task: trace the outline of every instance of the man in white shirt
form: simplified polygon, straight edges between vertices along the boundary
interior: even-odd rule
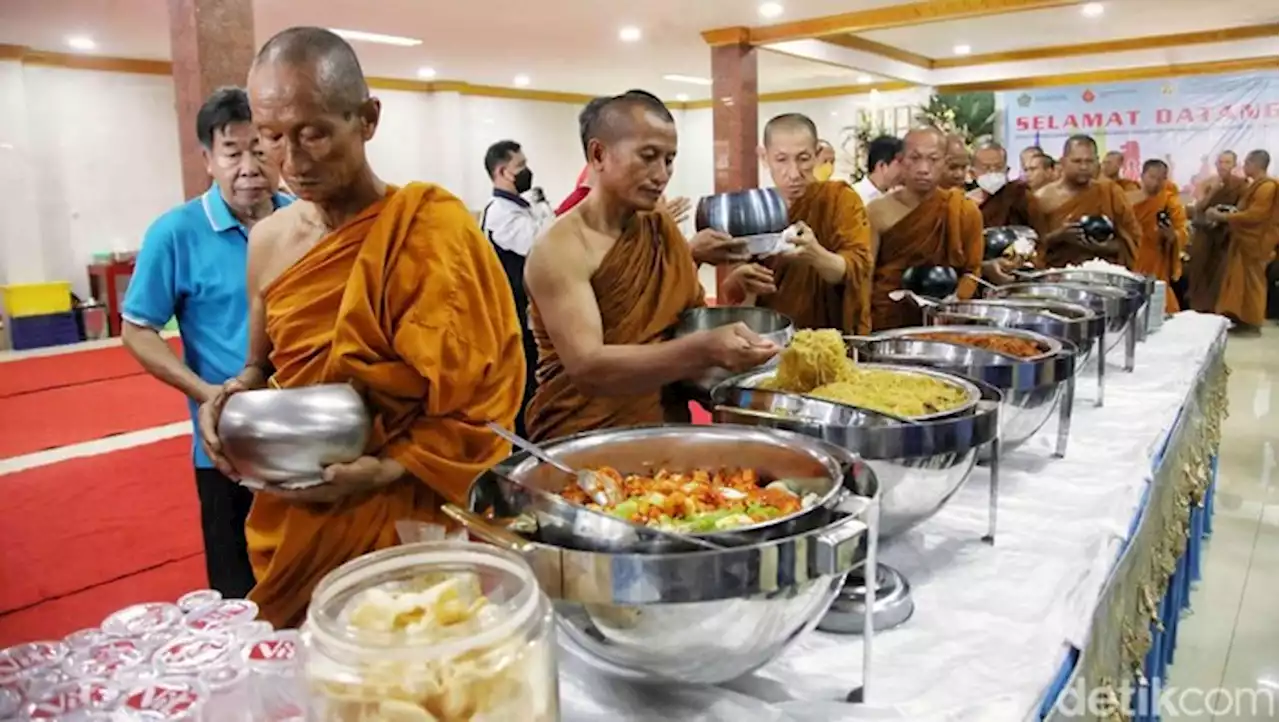
[[[485,155],[485,168],[493,183],[493,197],[481,213],[480,226],[493,245],[510,284],[522,330],[526,367],[525,406],[536,387],[535,373],[537,357],[536,343],[528,322],[528,298],[523,281],[525,261],[535,239],[555,216],[538,189],[532,188],[533,175],[519,143],[504,139],[490,146]],[[525,437],[523,405],[516,419],[516,432]],[[537,201],[531,203],[525,195],[533,196]]]
[[[903,150],[903,141],[893,136],[883,135],[872,140],[868,145],[867,175],[855,184],[854,188],[865,205],[901,184],[901,158]]]

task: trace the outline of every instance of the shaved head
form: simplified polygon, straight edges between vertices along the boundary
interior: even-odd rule
[[[663,102],[652,94],[642,90],[630,90],[620,95],[593,99],[584,109],[579,118],[581,138],[585,153],[589,142],[593,139],[606,143],[614,142],[628,133],[635,113],[652,114],[666,123],[674,123],[674,118]]]
[[[1064,157],[1070,155],[1074,147],[1079,146],[1087,147],[1093,156],[1097,158],[1097,142],[1090,136],[1082,134],[1071,135],[1064,143],[1063,152]]]
[[[933,192],[938,187],[944,168],[947,147],[946,136],[943,132],[932,126],[914,128],[903,137],[903,185],[912,192],[921,195]]]
[[[676,153],[677,135],[673,116],[662,101],[652,94],[642,90],[631,90],[620,95],[594,100],[585,108],[580,118],[581,137],[593,179],[593,188],[618,205],[633,211],[649,211],[655,208],[670,179]]]
[[[351,45],[330,30],[314,27],[293,27],[278,33],[265,43],[254,60],[254,70],[265,65],[280,64],[306,70],[313,74],[325,105],[336,112],[347,113],[354,112],[369,96],[369,90],[359,61]]]
[[[786,113],[774,117],[767,122],[763,131],[763,144],[769,148],[773,135],[782,132],[793,133],[805,132],[811,139],[811,144],[816,148],[818,141],[818,132],[815,124],[809,117],[799,113]]]
[[[1224,181],[1232,176],[1237,165],[1237,156],[1235,151],[1227,150],[1220,153],[1216,161],[1216,168],[1219,178]]]
[[[1247,153],[1244,164],[1246,176],[1252,179],[1256,179],[1265,176],[1270,163],[1270,154],[1265,150],[1257,149]]]
[[[980,175],[988,173],[1006,173],[1008,169],[1008,162],[1007,151],[1002,145],[992,140],[988,140],[981,143],[974,149],[972,165],[975,175]]]
[[[1124,154],[1118,151],[1108,151],[1102,159],[1101,164],[1101,172],[1103,176],[1113,180],[1119,179],[1124,165]]]
[[[944,172],[940,180],[940,185],[945,188],[961,188],[965,185],[970,164],[970,157],[968,149],[963,137],[954,133],[946,134],[946,158]]]
[[[1083,188],[1093,181],[1098,172],[1097,144],[1091,137],[1086,135],[1072,135],[1064,144],[1064,151],[1062,161],[1062,180],[1068,185],[1074,188]]]
[[[807,116],[797,113],[788,113],[776,116],[766,123],[763,132],[763,144],[758,150],[758,155],[767,167],[774,185],[787,203],[797,200],[816,179],[815,169],[819,162],[819,140],[815,124]],[[835,152],[829,151],[833,160]]]

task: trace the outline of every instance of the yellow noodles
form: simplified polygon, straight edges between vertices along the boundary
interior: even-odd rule
[[[961,387],[921,375],[876,369],[860,368],[848,357],[841,333],[834,330],[804,330],[796,333],[790,345],[782,352],[775,375],[761,384],[763,388],[808,395],[813,397],[905,417],[918,417],[949,410],[963,405],[968,399]]]

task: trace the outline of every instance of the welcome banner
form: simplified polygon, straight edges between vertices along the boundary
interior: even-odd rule
[[[1272,176],[1280,159],[1278,133],[1280,126],[1280,77],[1275,73],[1249,73],[1003,92],[1004,139],[1012,157],[1027,146],[1038,145],[1057,159],[1066,138],[1079,133],[1090,135],[1097,141],[1100,153],[1116,150],[1124,155],[1123,177],[1138,179],[1144,161],[1155,158],[1169,163],[1171,179],[1187,194],[1201,180],[1214,172],[1214,162],[1221,151],[1234,150],[1243,164],[1244,155],[1255,148],[1269,151],[1273,157]]]

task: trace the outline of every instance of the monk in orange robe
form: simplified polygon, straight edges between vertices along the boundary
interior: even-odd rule
[[[955,188],[944,190],[938,187],[943,174],[946,155],[944,134],[933,128],[911,130],[905,137],[903,158],[904,186],[872,202],[867,211],[878,250],[871,294],[872,327],[873,332],[921,324],[921,312],[911,300],[892,301],[887,295],[901,287],[904,270],[917,266],[943,266],[955,268],[961,276],[956,293],[958,298],[972,298],[977,283],[963,274],[980,274],[984,241],[981,214],[975,203],[965,197],[962,189]]]
[[[870,231],[861,197],[846,183],[838,181],[817,181],[814,172],[818,155],[816,125],[801,113],[776,116],[766,124],[759,153],[788,209],[789,219],[800,231],[792,249],[756,263],[739,266],[728,275],[719,296],[730,304],[740,303],[759,292],[755,304],[789,316],[798,328],[837,328],[848,334],[866,334],[870,329],[869,289],[873,261],[870,243]]]
[[[1034,228],[1039,224],[1038,218],[1033,218],[1038,212],[1034,195],[1026,182],[1019,180],[1010,180],[1007,152],[1002,146],[994,141],[987,141],[978,145],[974,152],[971,172],[979,187],[968,194],[969,198],[979,205],[982,215],[984,228],[1015,226]],[[996,284],[1007,284],[1016,280],[1011,272],[1018,261],[1006,257],[984,261],[982,275],[989,282]]]
[[[1138,242],[1141,232],[1125,191],[1110,180],[1094,178],[1098,163],[1096,143],[1090,136],[1074,135],[1064,143],[1061,179],[1046,186],[1037,192],[1037,205],[1041,212],[1040,226],[1036,229],[1040,237],[1040,255],[1038,261],[1043,267],[1060,268],[1097,258],[1132,269],[1137,258]],[[1099,215],[1108,217],[1115,227],[1115,238],[1102,242],[1096,242],[1086,238],[1077,223],[1082,217]]]
[[[1142,183],[1122,176],[1125,159],[1123,153],[1116,151],[1109,151],[1103,158],[1100,165],[1100,171],[1101,179],[1109,180],[1117,185],[1127,193],[1141,190]]]
[[[1152,159],[1143,164],[1142,189],[1128,194],[1142,233],[1134,271],[1166,282],[1165,311],[1174,314],[1181,309],[1172,285],[1183,273],[1181,256],[1187,241],[1187,217],[1176,186],[1168,181],[1168,165],[1161,160]]]
[[[1241,196],[1236,211],[1228,212],[1212,208],[1206,210],[1205,215],[1208,220],[1226,223],[1230,227],[1231,238],[1224,261],[1224,272],[1215,311],[1234,321],[1236,332],[1256,334],[1265,317],[1267,291],[1266,266],[1275,257],[1280,226],[1280,216],[1277,209],[1277,180],[1266,175],[1271,156],[1265,151],[1256,149],[1247,155],[1244,166],[1249,185]]]
[[[524,379],[520,331],[512,294],[495,253],[463,203],[439,187],[414,183],[399,189],[379,181],[366,161],[364,145],[377,129],[381,106],[369,93],[353,49],[332,32],[315,28],[292,28],[270,39],[259,54],[249,76],[250,101],[267,157],[282,164],[284,176],[299,198],[289,213],[254,227],[249,248],[250,343],[248,367],[200,410],[200,429],[211,458],[234,476],[217,437],[217,421],[228,395],[263,386],[295,388],[327,383],[350,383],[364,398],[373,423],[363,457],[324,468],[319,487],[290,491],[260,484],[246,526],[249,555],[258,581],[249,598],[259,603],[262,617],[280,628],[303,622],[311,593],[323,576],[346,561],[398,543],[395,526],[399,520],[432,521],[442,501],[462,502],[473,477],[509,455],[509,446],[485,426],[490,421],[511,429],[521,401]]]
[[[958,134],[950,133],[945,136],[946,148],[946,154],[943,172],[938,184],[941,189],[957,188],[963,190],[967,183],[971,165],[971,155],[963,137]]]
[[[670,331],[685,311],[705,304],[690,247],[669,215],[656,209],[670,178],[677,140],[674,118],[658,98],[642,91],[630,91],[600,104],[579,126],[596,181],[586,199],[560,218],[535,242],[527,260],[525,278],[531,305],[530,320],[538,343],[537,388],[526,412],[526,426],[533,440],[551,439],[588,430],[689,419],[687,399],[679,399],[669,386],[699,376],[715,366],[739,371],[761,365],[779,350],[740,323],[668,341]]]
[[[1236,153],[1229,150],[1220,153],[1216,161],[1216,174],[1207,179],[1196,188],[1191,237],[1185,273],[1188,285],[1187,300],[1191,309],[1205,313],[1213,313],[1219,293],[1224,261],[1229,241],[1230,227],[1224,223],[1209,221],[1204,214],[1209,209],[1224,205],[1235,207],[1248,184],[1246,179],[1235,174],[1237,159]]]

